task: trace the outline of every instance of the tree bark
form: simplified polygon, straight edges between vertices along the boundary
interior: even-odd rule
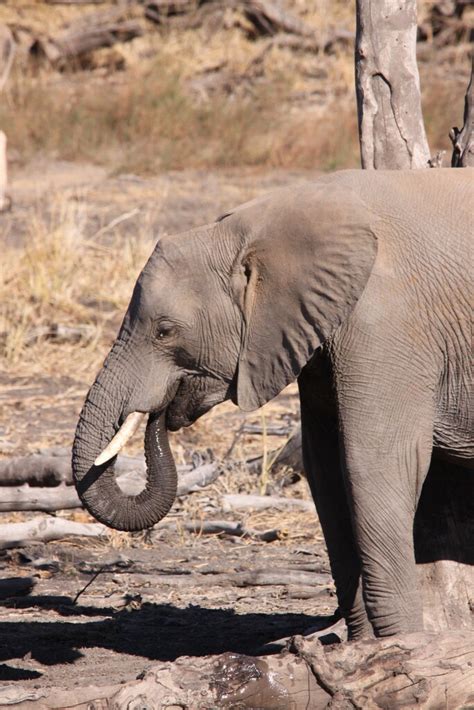
[[[452,167],[474,167],[474,55],[472,61],[470,81],[466,91],[464,107],[464,124],[462,130],[455,127],[450,131],[450,136],[453,146],[453,150],[451,164]]]
[[[448,708],[454,710],[470,707],[473,703],[474,673],[474,637],[472,633],[460,632],[435,635],[420,633],[390,638],[324,646],[314,637],[294,637],[289,648],[276,655],[252,657],[234,653],[200,658],[181,657],[174,662],[162,662],[151,667],[140,678],[121,685],[97,687],[78,687],[73,690],[54,688],[35,689],[9,685],[0,689],[0,706],[38,708],[73,708],[83,710],[93,707],[114,708],[146,707],[188,710],[209,710],[229,708],[270,710],[337,709],[374,710],[386,708]]]
[[[7,142],[6,135],[0,130],[0,213],[7,210],[9,208],[10,202],[7,193],[7,157],[6,150]]]
[[[15,50],[15,43],[10,29],[5,25],[0,25],[0,92],[3,90],[8,79],[12,67]],[[10,201],[7,195],[7,139],[4,132],[0,130],[0,213],[6,210],[10,207]]]
[[[362,168],[370,169],[427,168],[430,155],[422,115],[419,77],[416,59],[416,45],[417,23],[416,0],[406,0],[402,3],[397,0],[381,0],[375,3],[368,0],[357,0],[356,6],[357,22],[355,59],[356,65],[356,87]]]

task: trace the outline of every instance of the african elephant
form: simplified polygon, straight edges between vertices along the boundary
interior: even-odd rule
[[[411,171],[346,171],[280,190],[240,206],[209,225],[178,235],[161,238],[139,277],[117,339],[90,390],[80,416],[73,449],[73,469],[77,490],[86,508],[101,522],[124,531],[151,527],[167,513],[176,495],[176,473],[165,432],[189,425],[215,405],[229,398],[246,412],[260,407],[297,378],[299,384],[305,465],[328,548],[340,606],[352,638],[374,633],[383,636],[421,628],[422,610],[417,586],[413,545],[413,518],[432,457],[443,457],[472,468],[474,416],[470,359],[473,294],[470,275],[473,260],[468,244],[472,234],[473,172],[465,168]],[[149,414],[144,441],[149,474],[145,490],[135,497],[126,497],[114,481],[113,459],[143,414]]]

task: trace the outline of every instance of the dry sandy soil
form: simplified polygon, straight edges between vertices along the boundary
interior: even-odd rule
[[[12,683],[38,687],[107,684],[133,679],[154,661],[229,651],[258,653],[262,647],[318,624],[330,624],[336,605],[317,516],[311,512],[283,513],[276,511],[223,514],[219,497],[226,492],[262,492],[262,476],[250,473],[244,461],[250,456],[277,448],[283,444],[297,421],[298,403],[294,385],[256,414],[245,415],[229,404],[218,407],[189,429],[173,435],[172,446],[179,462],[215,457],[223,471],[212,486],[178,501],[167,520],[175,520],[178,533],[159,525],[153,533],[134,535],[111,533],[105,541],[74,539],[2,551],[0,561],[2,578],[24,578],[22,593],[0,599],[0,688]],[[22,253],[30,237],[31,221],[53,196],[67,204],[80,204],[84,212],[83,230],[104,244],[117,229],[151,236],[184,229],[212,220],[222,211],[271,188],[312,177],[302,172],[243,173],[182,172],[145,180],[134,176],[108,177],[100,168],[62,163],[36,164],[12,176],[13,211],[0,217],[2,249]],[[121,308],[117,308],[94,347],[47,342],[36,344],[36,350],[6,364],[0,375],[0,447],[2,457],[31,453],[48,447],[70,446],[81,403],[120,322]],[[257,530],[278,529],[278,540],[268,542],[224,536],[189,534],[182,529],[183,520],[241,520],[243,524]],[[284,486],[284,475],[269,478],[265,490],[284,496],[309,499],[305,480]],[[249,584],[243,581],[246,571],[274,572],[281,584]],[[245,422],[266,427],[267,436],[236,433]],[[33,517],[33,513],[0,514],[0,523]],[[63,516],[79,520],[89,519],[83,511],[68,511]],[[283,436],[272,435],[274,425],[284,426]],[[129,449],[134,453],[142,448],[138,437]],[[114,220],[128,214],[133,215],[111,227]]]

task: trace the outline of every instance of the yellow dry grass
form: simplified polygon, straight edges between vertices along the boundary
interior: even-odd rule
[[[89,160],[106,166],[114,171],[147,174],[169,169],[250,166],[329,168],[354,164],[357,159],[357,135],[352,114],[353,62],[348,50],[330,56],[300,54],[284,48],[269,48],[269,38],[251,40],[242,29],[243,15],[229,7],[221,30],[152,31],[149,24],[144,35],[115,49],[124,57],[128,69],[105,76],[100,72],[55,73],[48,69],[17,63],[0,106],[0,127],[7,133],[11,150],[23,163],[40,154],[67,160]],[[92,11],[81,6],[70,7],[8,0],[0,9],[0,21],[18,23],[19,12],[34,36],[55,35],[64,24]],[[315,29],[316,37],[326,37],[334,28],[354,26],[354,2],[320,0],[312,4],[294,0],[287,5]],[[191,82],[220,71],[231,82],[237,81],[237,90],[212,92],[204,101]],[[314,91],[322,97],[308,113],[302,111],[297,98]],[[114,3],[104,3],[99,10],[105,10]],[[104,58],[98,51],[98,63]]]
[[[31,373],[52,371],[57,373],[58,363],[54,358],[57,350],[41,339],[31,347],[24,347],[32,333],[41,326],[56,324],[75,326],[88,325],[91,336],[81,345],[62,345],[61,361],[78,375],[98,367],[105,351],[103,341],[111,338],[107,331],[111,320],[115,324],[129,302],[132,286],[152,247],[150,239],[143,235],[133,237],[117,234],[102,242],[93,235],[86,235],[85,215],[81,203],[67,200],[59,195],[50,198],[47,210],[40,202],[29,220],[29,233],[25,236],[23,248],[4,247],[0,269],[0,354],[6,367]]]
[[[151,174],[172,169],[194,168],[205,169],[249,166],[332,169],[357,166],[359,157],[354,90],[353,50],[350,46],[337,49],[331,54],[307,54],[272,45],[269,38],[251,39],[242,11],[229,7],[217,32],[204,26],[193,30],[162,29],[145,22],[145,35],[94,54],[99,70],[59,73],[47,67],[31,67],[18,60],[0,107],[0,128],[7,133],[12,154],[24,163],[39,154],[66,160],[88,160],[104,166],[112,171]],[[422,85],[425,95],[425,117],[432,151],[450,148],[446,130],[461,112],[467,63],[460,80],[432,75],[440,59],[434,53],[422,67]],[[17,25],[20,17],[34,36],[55,36],[65,24],[87,14],[106,11],[117,5],[105,2],[97,9],[82,5],[70,6],[50,5],[41,0],[6,0],[0,9],[0,20]],[[355,2],[351,0],[287,0],[286,7],[312,27],[317,38],[328,38],[335,29],[355,30]],[[122,57],[127,70],[114,72],[107,64],[111,52]],[[434,2],[421,0],[417,3],[420,22],[426,17]],[[450,119],[444,107],[447,100],[460,108]],[[217,76],[220,88],[208,91],[206,81]],[[142,17],[140,6],[130,6],[129,13]]]

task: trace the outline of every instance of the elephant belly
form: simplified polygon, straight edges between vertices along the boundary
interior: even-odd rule
[[[434,433],[433,444],[434,454],[443,459],[469,469],[474,470],[474,433],[473,428],[469,431],[462,427],[449,427],[437,426]]]
[[[437,415],[434,425],[433,443],[434,453],[461,466],[474,469],[474,383],[471,367],[459,368],[453,368],[457,373],[456,377],[444,379],[444,386],[441,391],[437,409]],[[462,376],[462,370],[470,374]]]

